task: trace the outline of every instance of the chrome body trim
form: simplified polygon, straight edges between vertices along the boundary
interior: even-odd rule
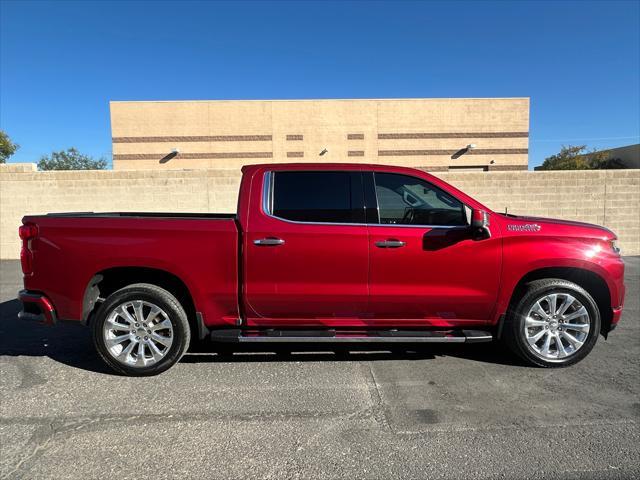
[[[388,240],[384,241],[379,241],[375,242],[375,246],[379,248],[398,248],[403,247],[407,244],[403,241],[395,240]]]
[[[236,340],[241,343],[343,343],[440,343],[464,343],[467,341],[466,337],[394,337],[370,336],[364,336],[358,337],[354,336],[334,337],[279,337],[257,336],[241,336]],[[487,341],[491,341],[493,337],[486,337]]]
[[[528,223],[524,224],[507,224],[507,231],[522,232],[537,232],[541,230],[541,225],[533,223]]]
[[[346,223],[324,222],[315,222],[295,221],[276,216],[272,214],[273,200],[273,190],[274,176],[272,171],[266,171],[263,178],[262,207],[264,214],[269,217],[287,223],[305,225],[319,225],[342,226],[357,226],[364,227],[368,226],[383,227],[419,228],[427,228],[431,229],[436,228],[444,229],[463,228],[469,228],[469,226],[461,225],[417,225],[395,224],[365,223]]]
[[[474,343],[489,342],[493,341],[493,336],[489,334],[470,336],[463,335],[441,336],[397,336],[367,335],[351,336],[347,335],[343,336],[280,336],[258,335],[244,335],[240,334],[230,335],[217,335],[212,331],[211,340],[215,342],[244,343],[382,343]]]
[[[277,246],[285,244],[284,240],[279,238],[269,237],[270,238],[258,239],[253,241],[254,245],[261,246]]]

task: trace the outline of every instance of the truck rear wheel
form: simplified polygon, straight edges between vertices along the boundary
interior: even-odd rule
[[[510,349],[529,364],[544,367],[562,367],[574,364],[586,357],[595,345],[600,329],[600,314],[596,303],[589,293],[577,284],[561,279],[542,279],[527,284],[523,294],[507,317],[504,327],[503,339]]]
[[[186,350],[190,340],[190,331],[186,313],[176,298],[169,292],[155,285],[139,283],[130,285],[112,293],[100,307],[93,322],[93,340],[99,354],[107,365],[119,373],[131,376],[149,376],[159,374],[178,362]]]

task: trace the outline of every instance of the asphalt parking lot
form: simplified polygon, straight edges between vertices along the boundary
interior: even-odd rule
[[[22,280],[17,260],[0,263],[0,395],[0,478],[56,479],[201,478],[483,478],[637,478],[640,474],[640,257],[627,257],[627,306],[620,326],[606,342],[601,337],[591,355],[578,365],[558,371],[524,367],[494,344],[401,348],[397,351],[313,351],[281,346],[277,351],[201,351],[188,354],[178,365],[158,378],[128,378],[113,375],[103,367],[92,348],[88,329],[66,324],[53,328],[18,322],[19,304],[14,298]]]

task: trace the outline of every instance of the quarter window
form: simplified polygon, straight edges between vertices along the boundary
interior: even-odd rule
[[[327,223],[364,223],[364,203],[362,189],[362,178],[360,172],[325,172],[293,171],[291,172],[273,172],[273,176],[271,213],[277,217],[293,221]]]
[[[444,191],[419,178],[404,175],[387,173],[375,173],[375,186],[379,212],[379,220],[381,224],[418,225],[449,226],[463,226],[468,224],[467,215],[464,204]]]

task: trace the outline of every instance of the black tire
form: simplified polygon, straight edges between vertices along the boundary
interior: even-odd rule
[[[587,356],[596,344],[600,330],[601,320],[599,310],[596,303],[590,294],[577,284],[564,280],[551,278],[533,281],[527,284],[521,296],[512,303],[512,307],[506,316],[502,338],[503,342],[519,357],[529,365],[550,368],[566,367],[575,364]],[[524,328],[524,322],[529,311],[538,299],[551,293],[570,294],[587,309],[590,320],[590,329],[581,347],[569,356],[559,359],[553,359],[543,358],[535,353],[525,337]]]
[[[103,361],[111,368],[121,374],[129,376],[152,376],[164,372],[180,360],[190,343],[190,329],[186,313],[179,301],[170,292],[151,284],[139,283],[127,286],[111,294],[99,308],[92,323],[93,339],[95,347]],[[173,329],[172,343],[162,358],[152,365],[146,366],[125,365],[114,358],[109,351],[105,342],[103,331],[104,324],[112,310],[124,303],[138,300],[146,301],[158,306],[166,313]]]

